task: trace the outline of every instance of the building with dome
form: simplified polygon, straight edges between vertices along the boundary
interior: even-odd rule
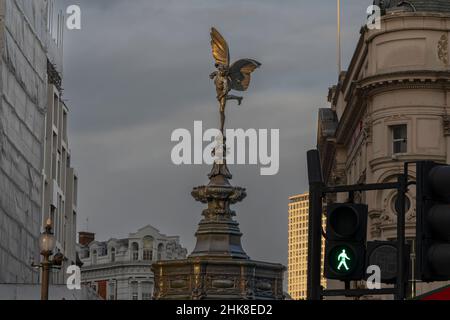
[[[410,0],[406,1],[402,0],[375,0],[373,4],[377,5],[384,10],[385,13],[391,13],[395,11],[423,12],[439,12],[441,13],[450,12],[450,5],[449,1],[445,0]]]
[[[364,27],[347,71],[340,74],[337,84],[330,88],[328,97],[331,107],[319,110],[318,137],[318,147],[320,151],[324,177],[329,185],[394,182],[397,175],[402,173],[404,161],[430,160],[442,163],[450,163],[450,58],[449,54],[450,0],[411,0],[407,1],[393,0],[373,1],[382,8],[381,29],[370,30]],[[368,240],[396,240],[396,193],[392,190],[356,194],[356,200],[369,205]],[[406,236],[413,249],[411,256],[411,279],[408,291],[409,296],[419,295],[438,287],[443,287],[442,283],[427,284],[414,281],[414,258],[416,213],[415,202],[416,188],[410,187],[407,202]],[[410,179],[415,180],[415,167],[410,166]],[[343,203],[345,195],[339,195],[336,200]],[[333,288],[339,284],[330,282],[327,287]]]
[[[154,279],[151,267],[154,262],[164,260],[173,260],[184,259],[188,251],[180,245],[179,236],[166,236],[150,225],[140,229],[135,233],[131,233],[127,239],[112,239],[102,242],[95,240],[95,234],[87,232],[79,232],[78,254],[82,264],[81,273],[82,284],[94,289],[100,297],[106,300],[151,300],[153,295]]]

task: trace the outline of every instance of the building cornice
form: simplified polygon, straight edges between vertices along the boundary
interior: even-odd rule
[[[86,271],[99,270],[116,268],[131,267],[151,267],[152,263],[151,262],[137,261],[130,262],[132,261],[128,262],[119,262],[103,264],[90,265],[82,268],[82,271]]]
[[[413,154],[409,153],[404,155],[398,155],[394,158],[395,157],[376,157],[372,160],[369,163],[372,171],[374,171],[388,168],[392,168],[394,163],[398,162],[399,165],[401,165],[405,162],[412,161],[418,161],[421,159],[425,160],[446,163],[446,156],[434,156],[427,154]]]
[[[338,128],[336,132],[336,138],[337,142],[347,145],[350,138],[356,126],[358,121],[364,113],[367,100],[373,95],[394,90],[405,89],[427,89],[450,90],[450,71],[417,70],[415,71],[404,71],[381,74],[364,78],[364,79],[352,83],[351,95],[344,113],[340,119]]]
[[[365,90],[382,86],[391,86],[394,84],[402,84],[416,88],[417,85],[421,86],[425,84],[436,84],[437,88],[442,88],[442,84],[446,85],[450,84],[450,71],[422,70],[411,70],[409,71],[402,71],[379,74],[372,76],[366,77],[360,81],[354,82],[355,90]]]
[[[366,43],[370,43],[375,38],[382,34],[392,33],[406,30],[411,31],[415,30],[442,31],[450,31],[450,24],[441,24],[441,26],[436,26],[436,24],[430,25],[426,24],[426,17],[429,20],[442,20],[448,22],[450,18],[450,13],[444,13],[406,12],[396,12],[398,13],[393,13],[383,16],[381,20],[381,24],[382,28],[369,31],[367,36]],[[415,18],[418,22],[417,26],[415,26],[410,23],[406,26],[398,27],[393,27],[388,23],[394,20],[414,20]],[[364,27],[363,29],[367,31],[368,29]]]

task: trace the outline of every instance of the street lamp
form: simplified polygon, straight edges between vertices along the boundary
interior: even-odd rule
[[[46,222],[45,231],[41,235],[39,239],[39,244],[40,252],[43,257],[43,261],[38,265],[32,265],[36,267],[42,268],[41,300],[48,300],[49,284],[49,277],[50,269],[54,268],[59,269],[62,264],[64,256],[60,253],[54,255],[52,260],[50,260],[51,255],[52,256],[56,246],[56,240],[52,231],[52,222],[50,218]]]

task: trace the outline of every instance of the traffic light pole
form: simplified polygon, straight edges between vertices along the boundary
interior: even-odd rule
[[[316,149],[307,153],[308,167],[308,174],[310,186],[309,203],[310,203],[309,214],[309,226],[308,231],[309,235],[308,248],[308,267],[307,296],[308,300],[321,300],[321,254],[322,220],[323,209],[322,206],[323,195],[322,191],[324,187],[320,163],[319,153]]]
[[[397,215],[397,239],[398,243],[397,248],[398,248],[397,263],[398,268],[397,269],[398,275],[397,273],[396,294],[396,300],[405,300],[407,276],[405,265],[405,253],[406,248],[405,237],[405,222],[406,200],[406,194],[408,190],[408,163],[404,163],[404,171],[403,175],[398,178],[398,197],[400,205],[400,209]]]
[[[318,150],[312,150],[307,153],[308,165],[308,171],[310,191],[309,226],[308,257],[308,279],[307,296],[308,300],[320,300],[325,296],[348,296],[356,297],[366,295],[380,295],[393,294],[396,300],[405,300],[406,290],[407,277],[405,261],[406,247],[405,234],[406,194],[410,183],[408,181],[408,163],[404,163],[404,172],[395,183],[366,184],[329,187],[324,185],[320,163],[320,158]],[[328,194],[382,190],[389,190],[395,188],[398,192],[398,198],[401,207],[398,213],[397,228],[397,238],[398,246],[397,255],[398,273],[395,288],[367,290],[356,289],[332,290],[322,290],[320,283],[321,275],[321,251],[322,221],[323,207],[322,209],[323,198]]]

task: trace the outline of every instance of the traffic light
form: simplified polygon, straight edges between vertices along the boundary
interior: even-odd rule
[[[417,221],[416,248],[417,278],[425,282],[442,281],[450,280],[450,166],[446,165],[441,165],[434,162],[427,161],[418,163],[417,168]]]
[[[368,205],[345,203],[347,204],[335,204],[328,206],[327,213],[326,241],[325,250],[325,278],[344,281],[357,280],[361,280],[364,278],[365,254],[365,245],[367,233],[367,223]]]
[[[395,284],[397,280],[398,274],[397,266],[398,266],[397,256],[398,252],[397,247],[397,241],[371,241],[367,242],[367,246],[366,267],[373,266],[379,266],[381,273],[381,283],[388,284]],[[408,278],[410,274],[410,255],[411,249],[410,245],[406,245],[405,255],[404,259],[405,263],[405,268],[403,272],[406,272]],[[370,276],[366,273],[366,277]]]

